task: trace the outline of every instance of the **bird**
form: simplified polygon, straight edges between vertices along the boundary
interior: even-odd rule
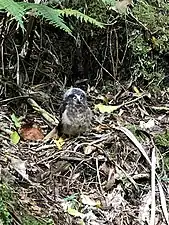
[[[63,96],[63,100],[60,107],[60,118],[59,129],[61,134],[63,134],[71,136],[77,136],[89,130],[91,123],[92,116],[92,112],[90,108],[88,106],[86,93],[81,89],[79,88],[71,88],[67,90]]]

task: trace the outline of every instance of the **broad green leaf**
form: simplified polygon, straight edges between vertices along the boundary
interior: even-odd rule
[[[122,105],[114,106],[107,105],[109,106],[105,105],[104,105],[100,103],[95,105],[95,109],[100,111],[102,113],[110,113],[120,108],[121,106]]]
[[[15,145],[19,143],[20,138],[19,134],[15,131],[11,133],[10,137],[12,144],[16,144]]]
[[[15,116],[15,114],[12,114],[11,117],[12,121],[13,121],[16,128],[20,128],[21,126],[21,124],[20,119]]]

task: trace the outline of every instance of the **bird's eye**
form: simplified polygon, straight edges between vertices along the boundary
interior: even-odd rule
[[[85,99],[84,98],[81,94],[80,99],[81,100]]]
[[[73,96],[73,100],[76,100],[78,98],[75,96]]]

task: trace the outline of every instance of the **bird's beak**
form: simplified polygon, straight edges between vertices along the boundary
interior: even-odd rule
[[[80,96],[77,96],[77,103],[79,104],[83,104],[80,98]]]

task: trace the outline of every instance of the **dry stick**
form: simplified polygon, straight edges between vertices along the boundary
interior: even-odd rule
[[[115,78],[117,78],[117,70],[119,59],[119,50],[118,37],[116,30],[114,28],[114,32],[116,40],[115,42],[116,44],[116,56],[115,69],[115,76],[116,74]]]
[[[128,15],[130,15],[139,25],[143,27],[145,31],[149,31],[151,33],[149,29],[140,21],[132,14],[131,9]]]
[[[28,97],[28,102],[33,108],[35,110],[39,113],[41,113],[41,114],[47,121],[53,125],[57,126],[59,123],[60,122],[56,119],[58,118],[56,118],[45,110],[40,107],[33,99],[29,98]]]
[[[106,43],[107,43],[106,46],[104,53],[104,56],[102,62],[102,64],[103,66],[107,56],[108,43],[109,41],[108,31],[106,36],[107,36],[106,40],[107,38]],[[97,80],[95,85],[95,89],[102,78],[103,80],[103,77],[101,76],[103,72],[103,70],[104,69],[100,68],[100,72],[97,73],[96,80]]]
[[[157,179],[158,183],[158,186],[160,194],[160,199],[163,212],[167,225],[169,225],[169,221],[168,214],[169,216],[167,209],[166,199],[164,193],[161,183],[159,179]]]
[[[124,53],[122,59],[120,63],[122,65],[124,61],[124,59],[126,55],[127,50],[129,43],[128,37],[127,26],[126,22],[127,23],[126,18],[125,17],[125,23],[126,37],[127,41],[126,42]]]
[[[156,163],[155,148],[154,146],[152,153],[152,160],[151,175],[151,190],[152,194],[151,192],[152,197],[151,206],[151,212],[150,225],[154,225],[155,223],[155,204],[156,206],[155,201],[155,175]]]
[[[160,198],[163,212],[165,220],[166,220],[167,225],[169,225],[169,221],[167,208],[166,201],[164,193],[159,176],[158,175],[155,171],[155,165],[152,165],[154,162],[155,161],[151,162],[147,154],[142,146],[135,137],[132,133],[132,132],[127,129],[128,128],[122,127],[115,127],[114,125],[114,129],[116,129],[122,131],[135,145],[140,151],[147,161],[150,167],[152,172],[151,172],[153,177],[152,184],[154,185],[155,180],[154,176],[156,177],[158,184],[160,194]],[[153,206],[154,203],[152,201],[152,217],[155,212],[153,211],[155,206]],[[155,187],[152,187],[152,191],[153,193],[155,188]],[[151,140],[153,144],[154,144],[154,143],[152,139]],[[155,192],[154,194],[152,193],[152,195],[155,195]],[[155,145],[154,145],[154,149],[155,149]],[[153,222],[151,225],[154,224]],[[155,160],[154,158],[153,160]]]
[[[167,207],[166,200],[163,188],[162,187],[161,180],[159,176],[155,173],[156,177],[159,190],[160,196],[161,205],[164,217],[167,225],[169,225],[169,219]],[[151,142],[153,143],[154,147],[155,150],[156,148],[156,146],[155,146],[153,138],[151,138]]]
[[[16,65],[17,63],[16,69],[17,67],[16,74],[17,84],[20,88],[21,84],[22,86],[20,76],[19,66],[20,68],[19,59],[19,55],[18,50],[14,41],[13,42],[13,38],[12,41],[14,45],[16,52],[17,57],[17,61]]]
[[[94,58],[101,68],[115,80],[124,91],[126,91],[126,90],[123,85],[121,85],[119,81],[104,67],[103,66],[99,61],[92,51],[88,44],[87,43],[82,36],[82,39],[87,47]]]
[[[123,174],[124,172],[124,174],[127,178],[134,186],[137,191],[139,191],[139,188],[137,184],[133,178],[134,177],[132,177],[128,174],[126,173],[124,169],[115,162],[114,161],[115,166],[119,168],[122,172]]]
[[[100,188],[100,190],[103,196],[105,197],[104,192],[102,187],[101,182],[99,171],[98,160],[98,158],[96,158],[96,164],[97,172],[97,176]]]
[[[109,42],[110,54],[111,60],[113,72],[114,74],[115,79],[116,78],[115,69],[115,65],[114,58],[112,52],[112,29],[111,27],[110,34],[110,44]]]
[[[129,105],[139,100],[140,98],[141,100],[144,96],[148,96],[145,94],[144,94],[140,96],[135,99],[131,100],[132,101],[125,102],[117,106],[118,108],[117,109],[121,108],[121,107]],[[112,103],[112,99],[109,103],[110,105]]]
[[[19,99],[28,98],[30,97],[27,95],[23,96],[18,96],[6,99],[0,101],[0,103],[4,103],[2,104],[12,101]]]
[[[2,71],[2,75],[0,75],[0,81],[2,78],[5,74],[4,58],[4,43],[5,39],[4,41],[5,35],[5,28],[7,19],[7,15],[5,12],[5,16],[2,22],[1,31],[0,37],[1,45],[1,57]]]
[[[1,77],[5,75],[4,61],[4,37],[1,43],[1,57],[2,71],[2,75],[0,75],[0,79],[3,78]]]

